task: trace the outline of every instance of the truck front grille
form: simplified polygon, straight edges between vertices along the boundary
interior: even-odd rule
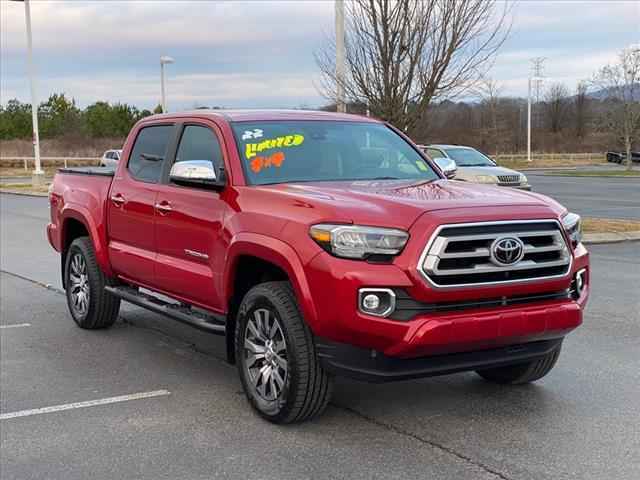
[[[529,281],[560,277],[568,274],[572,258],[558,222],[554,220],[500,222],[446,225],[439,227],[424,250],[419,262],[419,271],[433,286],[444,288]],[[501,245],[503,240],[508,240],[522,248],[521,253],[513,263],[507,264],[501,263],[496,252],[496,245]]]
[[[501,184],[520,184],[520,175],[498,175],[498,182]]]

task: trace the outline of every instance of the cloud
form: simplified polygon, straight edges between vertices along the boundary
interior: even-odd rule
[[[329,2],[196,1],[125,2],[115,1],[80,1],[66,2],[51,1],[32,3],[32,19],[35,43],[42,52],[56,54],[62,50],[67,54],[89,50],[107,51],[128,48],[155,48],[166,49],[188,47],[216,49],[244,49],[258,49],[265,45],[278,44],[306,39],[316,30],[319,34],[323,24],[330,25],[333,11]],[[21,5],[2,1],[3,51],[13,53],[24,46],[24,14]]]
[[[169,106],[173,109],[193,108],[199,106],[276,108],[280,107],[295,106],[317,102],[318,98],[314,83],[314,76],[306,74],[275,74],[265,75],[254,73],[238,74],[196,74],[169,76],[166,87]],[[103,76],[88,81],[84,78],[72,76],[53,77],[47,80],[47,88],[53,92],[63,92],[77,100],[82,106],[99,99],[107,99],[112,102],[131,103],[141,107],[151,108],[160,102],[160,85],[158,76],[119,75]],[[20,82],[6,82],[3,97],[8,99],[19,95],[21,88]]]
[[[249,107],[320,105],[326,102],[315,89],[319,73],[312,54],[333,31],[333,1],[134,1],[111,1],[62,1],[32,2],[35,57],[38,73],[38,87],[42,98],[58,90],[76,98],[81,106],[99,100],[130,102],[147,109],[156,105],[159,95],[159,55],[169,54],[177,60],[167,68],[170,105],[175,109],[190,108],[197,104]],[[525,95],[530,66],[529,59],[535,56],[547,56],[546,74],[571,86],[614,58],[617,51],[631,43],[640,42],[640,1],[527,1],[515,3],[513,30],[490,74],[505,86],[505,95]],[[0,0],[1,102],[14,96],[28,100],[25,58],[24,7],[19,3]]]

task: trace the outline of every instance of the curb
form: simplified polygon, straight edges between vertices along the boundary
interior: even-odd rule
[[[640,178],[640,174],[636,175],[585,175],[566,173],[568,174],[563,174],[552,172],[547,173],[543,173],[543,176],[567,177],[572,178],[608,178],[631,179],[636,179]]]
[[[640,241],[640,231],[632,231],[634,232],[614,233],[588,233],[583,235],[583,243],[588,245],[595,244],[617,243],[629,241]]]
[[[48,194],[43,192],[27,192],[8,189],[0,189],[0,193],[4,194],[8,194],[21,196],[36,197],[48,197]]]

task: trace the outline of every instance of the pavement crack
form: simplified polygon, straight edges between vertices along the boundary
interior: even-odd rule
[[[487,465],[453,449],[445,445],[432,440],[427,439],[408,431],[402,429],[394,425],[382,421],[352,408],[341,405],[331,402],[332,406],[350,413],[364,420],[390,431],[413,439],[424,444],[453,456],[463,461],[479,468],[485,472],[502,480],[513,480],[509,476]]]
[[[63,295],[65,294],[64,290],[58,288],[53,286],[54,285],[44,283],[30,278],[19,274],[2,269],[0,269],[0,272],[8,275],[39,286],[47,289],[56,293]]]

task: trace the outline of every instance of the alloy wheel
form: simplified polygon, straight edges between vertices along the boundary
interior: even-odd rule
[[[244,366],[250,386],[258,396],[268,401],[274,401],[282,394],[287,380],[288,366],[286,341],[279,320],[274,312],[265,308],[260,308],[253,311],[253,315],[248,318],[244,334]]]
[[[81,254],[77,253],[73,255],[70,264],[70,271],[69,275],[71,304],[76,313],[81,316],[85,316],[89,308],[90,288],[86,262],[84,258]]]

